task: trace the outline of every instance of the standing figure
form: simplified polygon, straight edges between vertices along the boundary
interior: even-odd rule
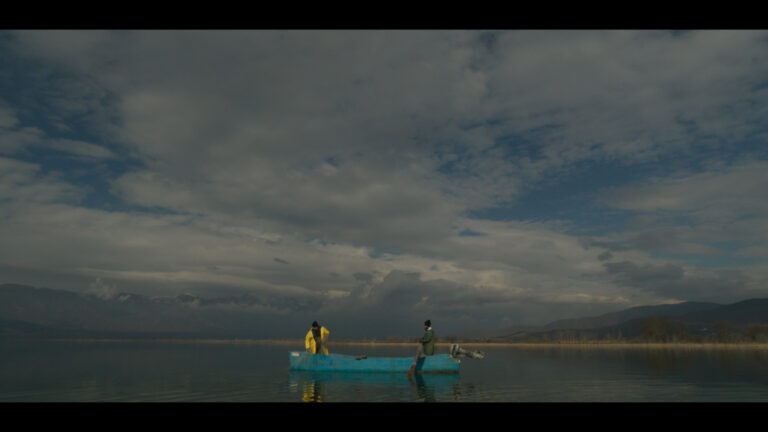
[[[427,319],[424,323],[424,327],[425,331],[424,335],[419,341],[422,345],[422,351],[423,355],[428,356],[432,356],[434,353],[435,341],[434,332],[431,326],[431,321]]]
[[[325,327],[319,326],[318,322],[314,321],[311,328],[305,338],[305,346],[308,351],[314,354],[319,354],[328,355],[327,343],[330,332]]]

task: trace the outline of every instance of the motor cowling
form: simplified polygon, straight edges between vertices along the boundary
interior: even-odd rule
[[[462,348],[457,344],[452,344],[450,348],[450,353],[451,357],[466,357],[470,358],[481,359],[485,357],[485,353],[481,351],[476,350],[472,351]]]

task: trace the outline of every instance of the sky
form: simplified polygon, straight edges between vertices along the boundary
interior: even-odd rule
[[[338,334],[419,334],[427,318],[439,333],[545,324],[557,319],[596,315],[641,305],[694,301],[729,303],[768,295],[768,31],[335,30],[154,30],[132,31],[24,30],[0,32],[0,282],[85,292],[111,298],[122,292],[164,297],[188,293],[204,297],[250,295],[265,299],[258,311],[277,327],[303,331],[316,319]]]

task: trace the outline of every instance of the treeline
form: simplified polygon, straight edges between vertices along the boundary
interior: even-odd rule
[[[624,342],[683,343],[768,343],[768,324],[760,323],[753,323],[739,328],[727,320],[716,321],[711,327],[700,325],[694,325],[669,318],[652,316],[643,320],[640,326],[618,326],[610,329],[590,330],[559,330],[515,335],[501,338],[474,338],[470,339],[451,337],[443,338],[442,342],[484,342],[488,343],[499,342],[556,343]]]
[[[731,343],[751,343],[768,342],[768,324],[753,323],[739,329],[727,320],[716,321],[711,328],[701,328],[694,333],[690,331],[688,326],[683,322],[661,317],[648,317],[643,323],[639,338],[644,341],[655,342],[708,342]]]
[[[696,333],[691,333],[685,323],[665,318],[649,317],[644,321],[641,329],[640,338],[647,341],[658,342],[698,342],[743,343],[768,342],[768,324],[758,323],[753,323],[741,328],[735,327],[731,322],[723,320],[715,322],[711,328],[702,328]]]

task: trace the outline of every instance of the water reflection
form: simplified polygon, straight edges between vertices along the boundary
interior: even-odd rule
[[[309,380],[304,382],[302,386],[302,402],[323,402],[325,398],[325,383],[322,381]]]
[[[768,347],[635,347],[488,347],[489,356],[482,360],[462,362],[460,375],[415,375],[410,382],[405,373],[357,373],[289,371],[287,351],[283,345],[255,344],[217,344],[133,342],[87,342],[5,341],[0,338],[0,402],[21,402],[142,401],[155,402],[190,401],[279,402],[597,402],[607,401],[636,402],[768,402]],[[366,355],[388,357],[407,355],[404,349],[383,347],[364,347]],[[351,346],[347,351],[363,351],[361,347]]]
[[[672,374],[681,370],[689,370],[696,366],[696,361],[701,359],[701,353],[694,353],[689,351],[658,349],[651,349],[644,352],[644,359],[648,368],[659,374]]]
[[[319,402],[349,400],[350,395],[356,395],[355,401],[411,401],[415,398],[426,402],[450,399],[455,399],[459,393],[459,374],[416,374],[410,380],[405,373],[333,372],[303,371],[291,371],[289,377],[289,387],[296,389],[301,389],[301,401],[306,402]]]
[[[678,374],[687,373],[699,370],[710,370],[733,374],[737,374],[747,367],[764,372],[768,371],[768,352],[764,351],[729,349],[695,350],[690,350],[659,348],[643,350],[643,359],[648,368],[658,374]]]
[[[419,400],[427,402],[433,402],[438,401],[438,397],[444,398],[445,396],[449,396],[451,400],[456,400],[460,393],[459,386],[459,378],[458,374],[415,374],[409,381]]]

